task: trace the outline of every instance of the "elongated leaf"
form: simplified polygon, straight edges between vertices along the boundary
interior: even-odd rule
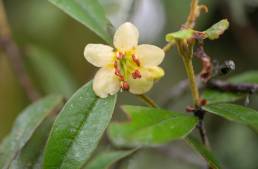
[[[213,104],[204,106],[203,109],[209,112],[230,120],[244,124],[251,126],[257,130],[258,132],[258,111],[243,106],[232,104],[223,103],[219,103],[217,104]]]
[[[195,138],[190,136],[189,136],[186,138],[186,142],[190,145],[191,145],[193,149],[197,151],[208,163],[211,168],[214,169],[221,169],[221,167],[219,163],[215,158],[210,150],[209,150],[201,143]]]
[[[226,92],[210,89],[208,89],[203,92],[203,98],[207,99],[209,104],[219,103],[226,102],[233,102],[241,99],[245,97],[245,94],[241,93],[238,93]],[[249,71],[232,77],[228,79],[228,81],[234,84],[246,83],[257,84],[258,84],[258,71]]]
[[[129,146],[154,145],[166,143],[170,141],[183,138],[190,133],[197,123],[197,119],[195,117],[186,115],[179,113],[172,112],[160,109],[136,106],[123,106],[123,110],[128,114],[130,121],[123,123],[112,123],[108,130],[108,134],[112,141],[116,144],[120,146]]]
[[[0,148],[0,168],[6,168],[8,167],[10,163],[29,140],[35,131],[46,118],[48,116],[56,109],[60,106],[61,106],[63,98],[59,96],[54,96],[54,95],[45,98],[31,105],[24,110],[18,117],[9,136],[7,137]]]
[[[54,120],[54,118],[50,117],[43,122],[35,132],[31,138],[21,151],[16,157],[11,164],[10,169],[34,169],[35,165],[36,166],[41,164],[38,164],[40,158],[41,158],[50,130]]]
[[[70,74],[56,59],[56,57],[49,52],[43,49],[37,47],[31,46],[27,49],[27,53],[28,57],[27,58],[33,71],[34,73],[35,71],[35,76],[39,82],[45,93],[53,93],[62,94],[67,97],[69,98],[76,90],[76,85],[75,81]]]
[[[107,169],[113,164],[121,159],[126,157],[133,153],[135,151],[133,150],[127,150],[122,151],[108,151],[99,153],[94,159],[89,162],[89,164],[83,169]]]
[[[209,39],[212,40],[218,39],[220,36],[221,35],[226,31],[224,30],[227,30],[229,26],[229,23],[227,19],[224,19],[215,24],[205,31],[204,32]]]
[[[49,138],[44,157],[44,163],[43,168],[46,169],[56,168],[61,169],[79,169],[89,158],[92,153],[96,147],[104,132],[107,126],[111,119],[116,101],[116,96],[111,96],[104,99],[97,97],[92,89],[92,84],[93,83],[89,82],[77,91],[69,100],[65,105],[63,109],[57,118],[54,124]]]
[[[249,72],[245,72],[233,77],[228,80],[231,82],[237,84],[241,83],[245,83],[258,84],[258,71],[247,71]]]
[[[94,32],[104,40],[109,43],[113,42],[112,41],[111,33],[113,28],[110,22],[107,18],[102,7],[97,0],[48,0],[52,3],[58,7],[72,17],[81,23],[86,26]]]
[[[208,89],[204,91],[203,96],[204,99],[208,100],[208,104],[220,103],[225,102],[233,102],[241,99],[245,96],[243,94],[239,93],[225,92],[209,89]]]

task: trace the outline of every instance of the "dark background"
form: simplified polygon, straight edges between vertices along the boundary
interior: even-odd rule
[[[89,80],[93,78],[94,74],[97,69],[85,61],[83,54],[83,49],[87,43],[105,43],[88,29],[68,16],[51,4],[46,0],[4,0],[8,17],[15,39],[24,53],[23,57],[27,69],[31,74],[34,82],[43,95],[49,93],[45,88],[37,73],[33,72],[33,67],[29,61],[26,51],[32,46],[46,50],[58,62],[73,81],[71,86],[72,90],[77,88]],[[209,13],[201,15],[198,21],[197,30],[204,30],[214,23],[224,18],[229,18],[231,26],[229,30],[218,40],[206,43],[206,47],[207,51],[212,58],[220,62],[227,60],[234,60],[236,64],[236,70],[231,75],[250,70],[258,70],[258,0],[203,0],[201,2],[209,6]],[[165,45],[164,35],[170,32],[177,31],[184,22],[187,16],[189,8],[190,0],[100,0],[115,27],[126,21],[130,21],[136,24],[140,31],[142,42],[154,44],[161,47]],[[219,160],[228,168],[235,169],[258,169],[258,137],[248,127],[225,121],[215,116],[209,115],[206,120],[206,124],[208,128],[208,135],[214,151]],[[204,164],[202,160],[188,149],[183,142],[172,143],[171,148],[167,148],[157,151],[152,149],[144,151],[136,155],[132,160],[128,161],[124,168],[148,169],[167,168],[179,169],[196,168]],[[29,102],[24,92],[20,86],[4,54],[0,51],[0,141],[10,130],[13,122],[16,116]],[[153,89],[148,95],[153,98],[160,104],[164,103],[164,95],[178,82],[186,77],[183,65],[175,49],[168,53],[162,65],[166,71],[166,75]],[[190,94],[176,99],[176,102],[171,103],[168,107],[174,110],[184,110],[187,105],[191,104]],[[119,95],[119,102],[122,104],[142,104],[134,96],[124,93]],[[258,109],[257,98],[252,96],[250,102],[251,107]],[[50,91],[59,91],[59,89],[54,87]],[[198,61],[195,67],[199,70]],[[116,113],[121,113],[118,107]],[[51,67],[47,63],[44,67]],[[53,85],[56,81],[53,77]]]

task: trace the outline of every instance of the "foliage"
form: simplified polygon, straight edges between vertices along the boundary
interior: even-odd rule
[[[140,146],[144,145],[147,146],[164,144],[177,139],[183,139],[187,134],[193,130],[197,123],[197,118],[181,113],[172,112],[160,109],[150,108],[146,107],[132,106],[123,106],[123,110],[127,113],[127,115],[131,122],[126,122],[122,123],[120,122],[111,124],[108,132],[111,139],[116,145],[121,146]]]
[[[217,86],[220,90],[212,89],[209,85],[213,80],[217,80],[218,75],[213,73],[211,59],[204,49],[206,41],[218,39],[229,27],[228,19],[223,19],[204,31],[194,30],[195,23],[201,11],[206,7],[193,0],[188,18],[186,22],[179,31],[168,33],[165,38],[168,43],[161,51],[161,55],[176,46],[179,54],[183,60],[192,94],[193,105],[186,108],[188,113],[159,108],[156,103],[145,95],[134,95],[144,100],[150,107],[145,107],[137,105],[123,105],[122,110],[127,114],[127,119],[122,122],[111,122],[117,101],[117,95],[111,92],[107,98],[99,98],[94,91],[93,81],[89,81],[75,92],[76,84],[74,79],[65,68],[55,58],[51,53],[38,47],[30,46],[26,51],[28,62],[45,93],[64,95],[68,100],[64,102],[64,96],[50,95],[33,103],[20,113],[16,120],[10,133],[2,142],[0,146],[0,168],[7,169],[35,169],[39,168],[48,169],[82,169],[108,169],[119,162],[123,163],[126,158],[130,158],[136,152],[141,151],[145,148],[153,148],[158,150],[160,146],[168,146],[176,141],[185,141],[206,160],[208,167],[214,169],[222,169],[222,164],[216,159],[212,149],[205,143],[208,142],[203,123],[205,114],[212,114],[227,120],[239,123],[258,131],[258,112],[252,108],[234,103],[227,103],[239,101],[250,94],[255,94],[258,90],[258,71],[251,71],[226,79],[222,86]],[[95,33],[107,43],[112,44],[113,27],[100,3],[96,0],[48,0],[54,5]],[[131,90],[126,82],[120,74],[126,72],[129,77],[132,73],[133,79],[143,78],[139,70],[131,72],[132,66],[141,69],[139,59],[132,53],[137,51],[137,47],[127,51],[116,51],[111,55],[120,60],[122,65],[110,64],[105,69],[110,67],[115,68],[114,75],[121,80],[118,88],[122,90]],[[204,89],[201,96],[196,80],[196,76],[193,64],[193,58],[201,59],[202,67],[207,75],[201,78]],[[162,74],[161,70],[152,67],[155,61],[150,59],[144,76]],[[112,149],[96,151],[101,141],[106,141]],[[198,128],[202,142],[192,136]],[[145,78],[139,85],[145,86],[149,79]],[[143,51],[150,56],[155,52]],[[110,86],[99,86],[104,90]],[[138,41],[138,33],[133,33]],[[128,40],[123,38],[122,45]],[[123,59],[132,56],[129,60]],[[126,38],[131,38],[130,33]],[[152,80],[157,80],[156,75]],[[101,77],[104,79],[109,77]],[[107,138],[105,134],[107,130]]]

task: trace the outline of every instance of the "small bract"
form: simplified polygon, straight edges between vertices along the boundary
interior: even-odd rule
[[[159,79],[165,74],[162,68],[158,67],[163,60],[165,55],[162,49],[153,45],[143,44],[138,46],[139,33],[137,29],[132,23],[126,22],[119,27],[115,33],[113,40],[113,42],[115,49],[109,46],[101,44],[89,44],[85,47],[84,54],[86,60],[95,66],[101,68],[96,74],[93,81],[93,89],[98,96],[104,98],[108,96],[116,93],[121,90],[127,90],[134,94],[142,94],[148,92],[152,88],[154,81]]]

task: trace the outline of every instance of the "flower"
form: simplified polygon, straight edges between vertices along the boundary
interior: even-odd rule
[[[154,81],[160,79],[164,74],[163,69],[157,66],[163,61],[165,55],[163,50],[158,47],[151,45],[146,44],[138,45],[138,41],[139,33],[137,29],[132,23],[126,22],[119,27],[115,33],[113,40],[113,42],[115,49],[109,46],[101,44],[89,44],[85,47],[84,54],[86,60],[95,66],[100,68],[96,74],[93,80],[93,90],[99,97],[104,98],[108,96],[116,93],[120,90],[127,90],[134,94],[142,94],[148,92],[152,88]]]

